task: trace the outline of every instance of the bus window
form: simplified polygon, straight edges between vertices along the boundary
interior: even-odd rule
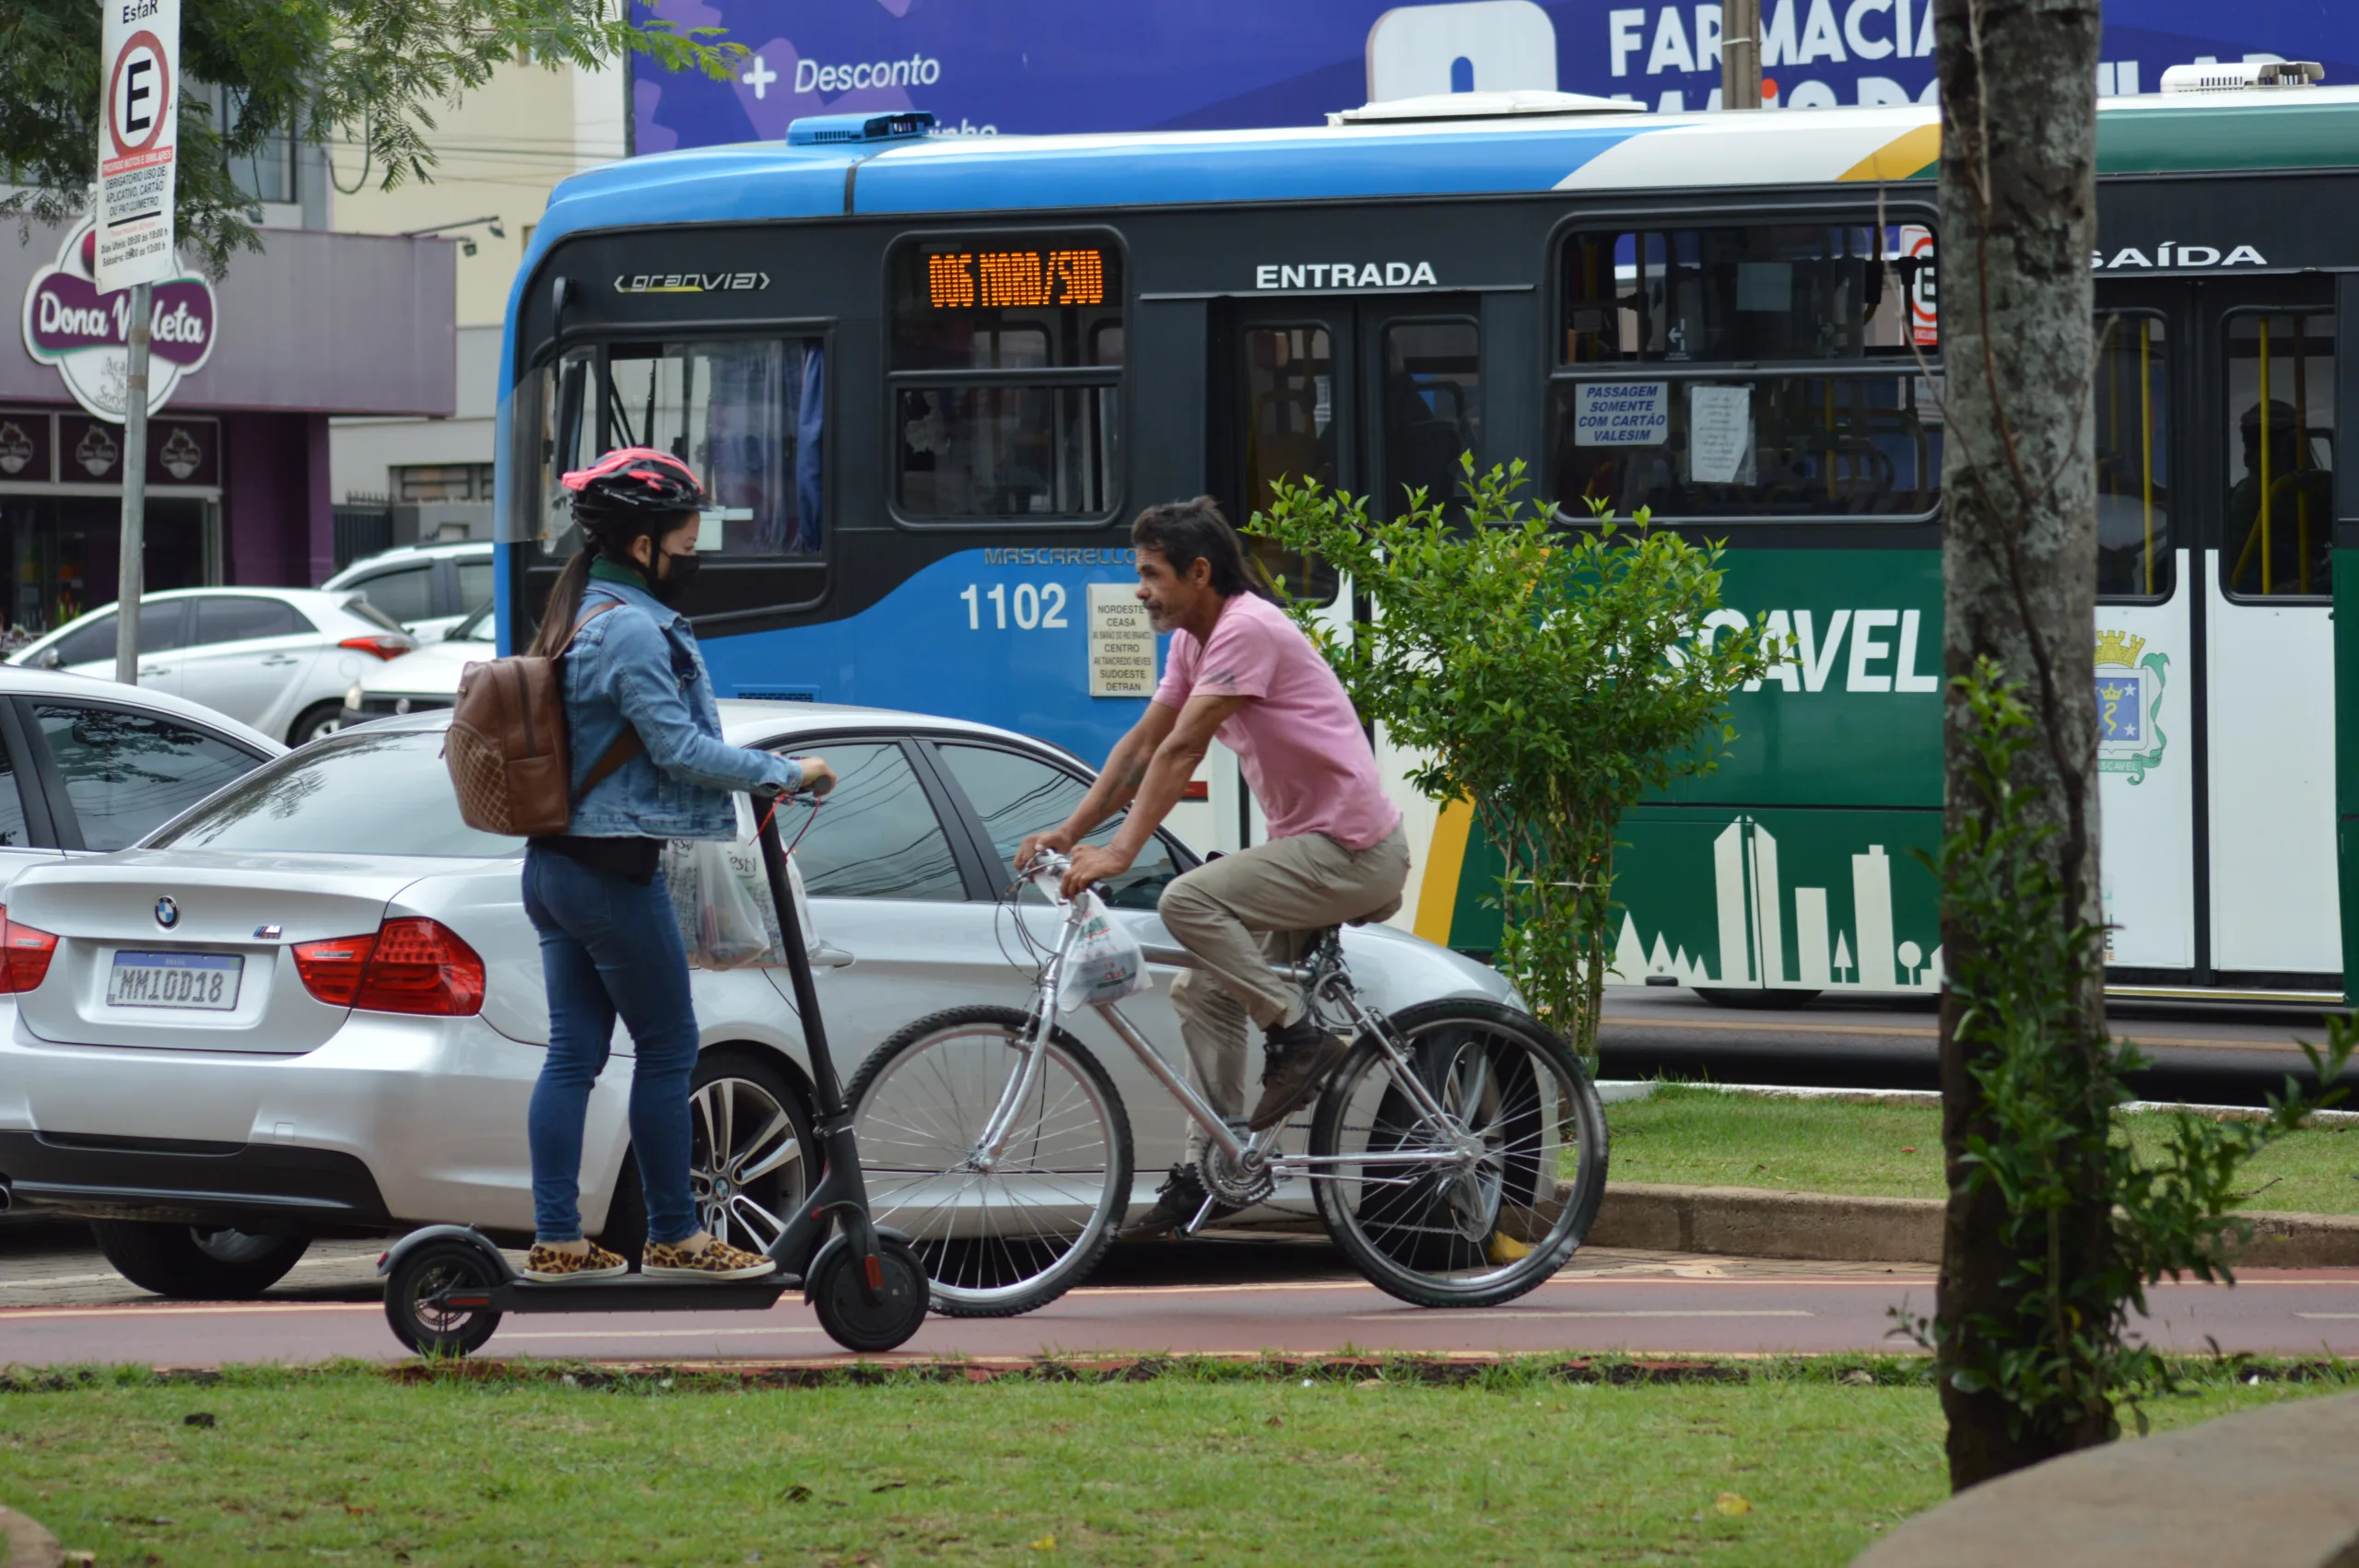
[[[2099,345],[2095,380],[2098,552],[2097,594],[2106,599],[2167,597],[2175,584],[2168,456],[2169,378],[2165,322],[2159,316],[2135,311],[2102,312],[2097,317]]]
[[[1406,506],[1406,491],[1423,488],[1429,501],[1447,501],[1458,495],[1461,480],[1460,462],[1461,453],[1480,453],[1481,388],[1479,328],[1473,321],[1394,322],[1382,328],[1383,468],[1387,481],[1378,504],[1391,513]]]
[[[590,399],[596,374],[596,350],[584,347],[568,352],[557,365],[542,371],[545,386],[539,402],[543,421],[542,451],[538,487],[543,499],[538,534],[543,549],[555,552],[571,531],[569,495],[559,483],[561,474],[588,465],[594,459],[595,416]]]
[[[1101,237],[965,237],[904,243],[892,258],[891,376],[895,437],[893,499],[899,515],[915,520],[1098,519],[1115,509],[1124,291],[1121,252]]]
[[[1561,516],[1583,521],[1594,501],[1625,514],[1644,507],[1661,519],[1808,517],[1926,517],[1936,508],[1941,462],[1936,271],[1932,233],[1920,226],[1801,222],[1575,233],[1563,248],[1561,287],[1563,333],[1551,404],[1553,500]]]
[[[1935,264],[1931,232],[1919,226],[1804,222],[1575,234],[1563,251],[1563,363],[1907,359],[1937,348]]]
[[[2331,310],[2236,312],[2226,321],[2225,406],[2235,422],[2227,432],[2227,493],[2221,556],[2224,588],[2234,597],[2325,597],[2330,592],[2335,321]]]
[[[1647,507],[1656,518],[1919,517],[1934,509],[1942,464],[1942,424],[1933,382],[1921,375],[1725,375],[1661,380],[1558,379],[1552,400],[1554,499],[1562,517],[1586,521],[1590,499],[1603,500],[1619,515]]]
[[[824,351],[816,339],[749,338],[710,342],[616,344],[609,351],[604,402],[599,409],[599,451],[635,445],[673,452],[698,472],[710,499],[698,540],[699,551],[738,557],[804,556],[818,554],[822,542]]]
[[[1251,326],[1242,333],[1243,404],[1246,413],[1245,500],[1247,518],[1271,510],[1279,481],[1296,485],[1313,480],[1331,490],[1336,484],[1341,423],[1337,417],[1334,343],[1328,325],[1315,323]],[[1336,578],[1320,558],[1286,549],[1267,539],[1248,533],[1243,541],[1262,571],[1295,598],[1324,603],[1336,592]]]

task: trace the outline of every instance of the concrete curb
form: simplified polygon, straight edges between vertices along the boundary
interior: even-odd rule
[[[65,1557],[58,1542],[46,1529],[24,1515],[0,1505],[0,1568],[60,1568]]]
[[[2349,1483],[2348,1457],[2359,1436],[2359,1395],[2266,1407],[2137,1441],[2117,1443],[2042,1463],[1968,1490],[1907,1522],[1854,1560],[1853,1568],[1982,1568],[2068,1561],[2081,1568],[2346,1568],[2359,1561],[2359,1503]]]
[[[1781,1192],[1763,1189],[1611,1182],[1586,1242],[1599,1246],[1777,1258],[1937,1265],[1942,1259],[1942,1200]],[[2359,1216],[2251,1212],[2254,1235],[2232,1260],[2245,1268],[2359,1268]]]

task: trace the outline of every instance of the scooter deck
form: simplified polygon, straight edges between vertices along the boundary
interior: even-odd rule
[[[778,1273],[756,1279],[732,1281],[681,1281],[646,1279],[637,1275],[570,1283],[511,1281],[476,1292],[453,1291],[447,1299],[452,1306],[486,1306],[503,1313],[526,1313],[766,1310],[802,1281],[798,1275]]]

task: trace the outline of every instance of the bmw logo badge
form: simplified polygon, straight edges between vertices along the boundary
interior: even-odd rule
[[[175,927],[181,915],[175,899],[168,895],[158,898],[155,907],[155,917],[159,926],[168,930]]]

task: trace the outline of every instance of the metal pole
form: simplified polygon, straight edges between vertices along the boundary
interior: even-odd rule
[[[1722,79],[1721,104],[1724,109],[1759,109],[1762,104],[1762,75],[1760,40],[1760,0],[1723,0],[1720,50]]]
[[[133,285],[129,309],[127,392],[124,430],[121,556],[118,579],[116,675],[119,684],[136,685],[139,657],[138,623],[142,588],[152,285],[145,282]]]

